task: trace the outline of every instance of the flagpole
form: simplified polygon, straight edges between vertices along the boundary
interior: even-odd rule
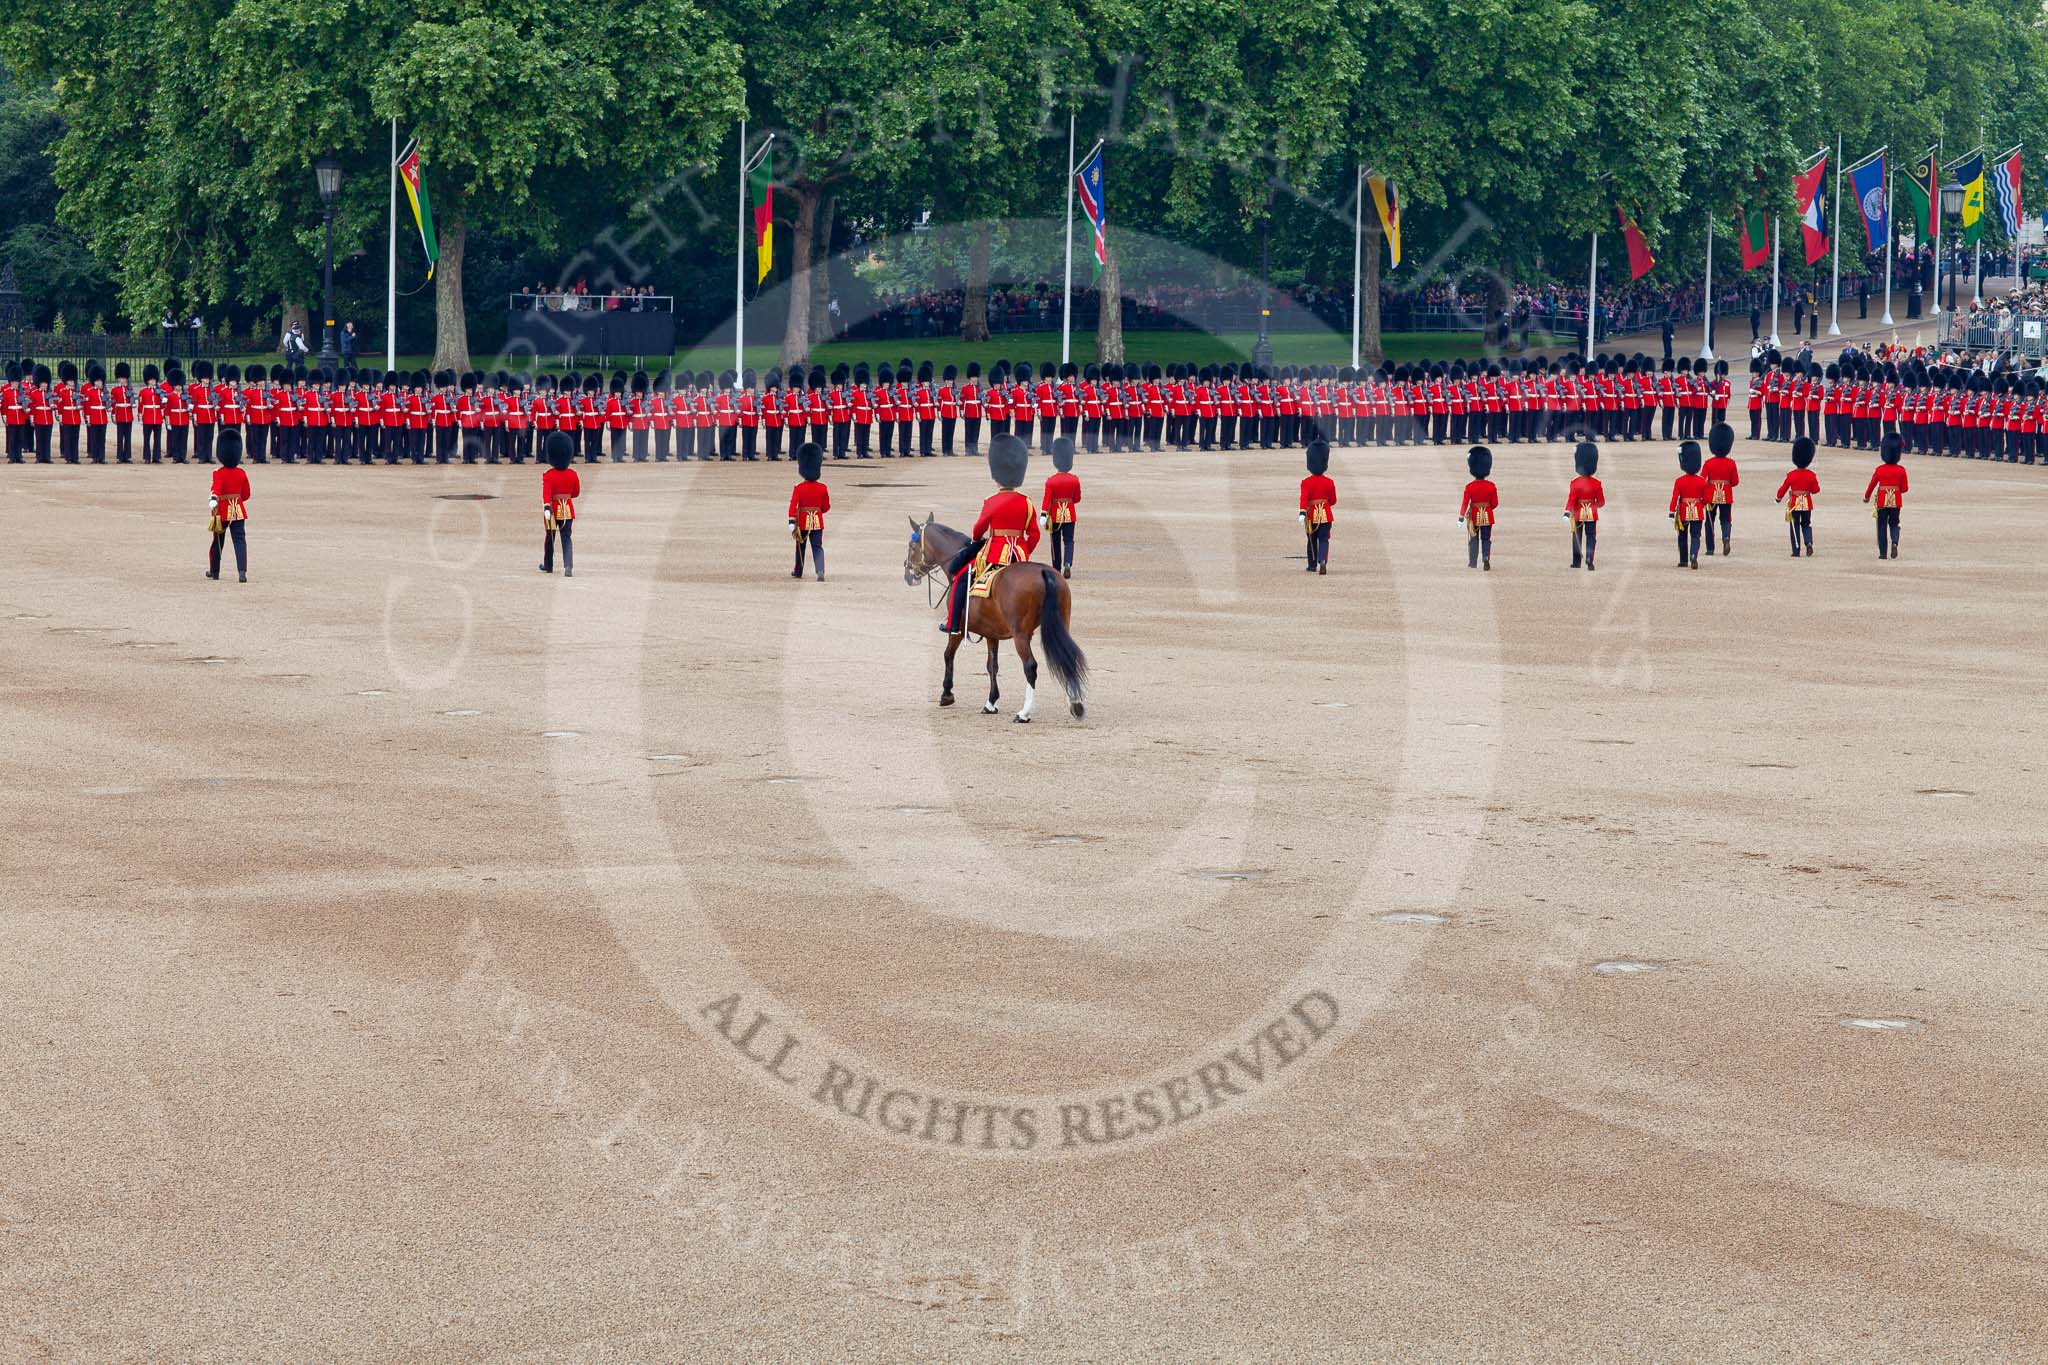
[[[1365,173],[1361,162],[1357,170],[1354,219],[1354,283],[1352,305],[1351,365],[1354,370],[1359,366],[1361,341],[1362,259],[1362,209],[1365,190]]]
[[[395,352],[396,340],[396,274],[398,125],[395,116],[391,122],[391,151],[387,272],[387,341],[386,372],[396,370]]]
[[[1774,215],[1772,222],[1772,277],[1773,297],[1770,344],[1773,349],[1782,349],[1779,328],[1781,295],[1780,272],[1780,220]]]
[[[2011,246],[2013,262],[2014,293],[2018,293],[2023,287],[2021,257],[2021,247],[2019,237],[2015,234]],[[2020,185],[2018,175],[2012,181],[2012,190],[2015,202],[2015,221],[2023,230],[2024,220],[2020,207]],[[2012,153],[2012,157],[2019,157],[2023,151],[2023,143],[2015,146]]]
[[[1840,300],[1840,215],[1842,176],[1842,137],[1838,131],[1837,150],[1834,167],[1835,188],[1833,217],[1829,225],[1832,238],[1832,296],[1829,335],[1833,337],[1841,335],[1839,324]]]
[[[1589,285],[1585,324],[1585,359],[1589,362],[1593,359],[1597,311],[1598,251],[1598,232],[1591,233]]]
[[[1703,331],[1702,344],[1698,359],[1711,360],[1714,356],[1711,340],[1713,323],[1712,286],[1713,217],[1710,212],[1707,216],[1706,258],[1703,288]]]
[[[1894,325],[1891,302],[1894,268],[1895,225],[1893,219],[1893,183],[1895,171],[1895,164],[1887,159],[1886,166],[1886,213],[1885,218],[1886,234],[1885,296],[1882,324],[1888,328]]]
[[[1072,217],[1075,173],[1073,161],[1076,130],[1076,114],[1070,111],[1067,162],[1069,168],[1066,178],[1065,245],[1065,269],[1063,293],[1061,362],[1063,366],[1070,363],[1070,354],[1072,274],[1072,248],[1073,230]]]
[[[1934,254],[1935,274],[1933,280],[1933,301],[1930,317],[1939,317],[1942,311],[1940,302],[1943,267],[1942,250],[1943,221],[1945,217],[1939,198],[1940,192],[1938,171],[1939,164],[1945,155],[1944,142],[1938,138],[1933,160],[1930,165],[1930,183],[1928,187],[1932,214],[1935,220]]]
[[[736,220],[735,303],[735,356],[734,371],[736,376],[743,370],[744,332],[744,287],[747,193],[747,161],[746,120],[742,119],[739,126],[738,185]],[[804,300],[807,311],[810,300]]]
[[[1980,226],[1977,240],[1975,246],[1973,272],[1973,304],[1980,304],[1982,300],[1981,288],[1982,280],[1982,240],[1983,230]],[[1988,153],[1988,143],[1984,140],[1986,136],[1984,127],[1980,122],[1980,156]],[[1979,223],[1981,224],[1982,216],[1980,211]]]

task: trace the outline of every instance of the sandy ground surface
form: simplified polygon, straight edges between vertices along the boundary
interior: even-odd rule
[[[1084,723],[1045,690],[1034,725],[1011,724],[1022,676],[1004,656],[1002,716],[980,715],[971,647],[956,709],[936,707],[940,635],[901,568],[909,514],[965,519],[989,485],[979,461],[835,465],[826,582],[788,578],[787,465],[587,467],[576,579],[540,576],[534,468],[254,468],[252,583],[202,581],[203,468],[4,468],[15,532],[0,594],[0,1007],[0,1358],[698,1358],[2040,1358],[2048,1346],[2048,938],[2043,893],[2048,469],[1917,460],[1901,562],[1876,561],[1862,454],[1824,455],[1819,559],[1792,561],[1770,503],[1783,451],[1746,447],[1734,556],[1678,572],[1663,512],[1674,463],[1666,446],[1610,449],[1600,572],[1566,570],[1566,447],[1504,448],[1495,571],[1465,569],[1457,451],[1343,452],[1333,574],[1303,574],[1292,453],[1085,459],[1074,629],[1094,667]]]

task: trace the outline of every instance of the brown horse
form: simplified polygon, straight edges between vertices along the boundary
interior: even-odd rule
[[[999,572],[987,598],[968,598],[967,630],[984,638],[988,647],[989,695],[983,713],[994,715],[999,694],[997,682],[999,641],[1014,640],[1026,676],[1026,698],[1013,719],[1024,724],[1032,720],[1038,665],[1030,643],[1034,633],[1041,634],[1051,674],[1065,689],[1074,718],[1084,717],[1083,691],[1087,670],[1087,660],[1068,630],[1072,596],[1066,581],[1046,566],[1020,560]],[[912,586],[935,575],[943,580],[945,567],[969,542],[968,536],[937,522],[929,514],[922,525],[910,518],[910,534],[904,569],[905,583]],[[953,705],[954,657],[965,635],[950,634],[947,643],[940,706]]]

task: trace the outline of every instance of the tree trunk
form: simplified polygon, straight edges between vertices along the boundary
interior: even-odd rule
[[[1363,281],[1360,293],[1360,364],[1376,367],[1384,358],[1381,327],[1380,292],[1382,231],[1375,215],[1368,215],[1363,244]]]
[[[1109,230],[1105,227],[1105,244],[1107,259],[1098,282],[1098,305],[1099,311],[1096,350],[1096,360],[1102,364],[1125,364],[1125,354],[1121,312],[1120,263],[1112,245]]]
[[[436,341],[432,367],[436,371],[453,369],[458,375],[470,369],[465,310],[462,286],[462,270],[466,227],[459,214],[450,217],[445,226],[437,225],[439,256],[435,269]]]
[[[795,201],[788,307],[779,363],[786,371],[791,365],[808,363],[812,344],[812,259],[820,196],[818,189],[806,182],[798,182],[788,190]]]
[[[961,338],[965,342],[976,343],[988,341],[990,336],[987,321],[988,295],[993,230],[991,222],[982,219],[973,226],[969,247],[968,272],[964,287]]]
[[[837,194],[824,197],[819,212],[815,238],[816,268],[813,275],[811,336],[820,340],[831,340],[833,331],[829,314],[831,290],[831,253]]]

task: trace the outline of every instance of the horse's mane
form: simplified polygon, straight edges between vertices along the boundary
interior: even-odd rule
[[[964,533],[942,523],[931,521],[923,525],[923,530],[932,540],[940,542],[950,542],[951,548],[942,553],[949,554],[967,544],[970,538]]]

